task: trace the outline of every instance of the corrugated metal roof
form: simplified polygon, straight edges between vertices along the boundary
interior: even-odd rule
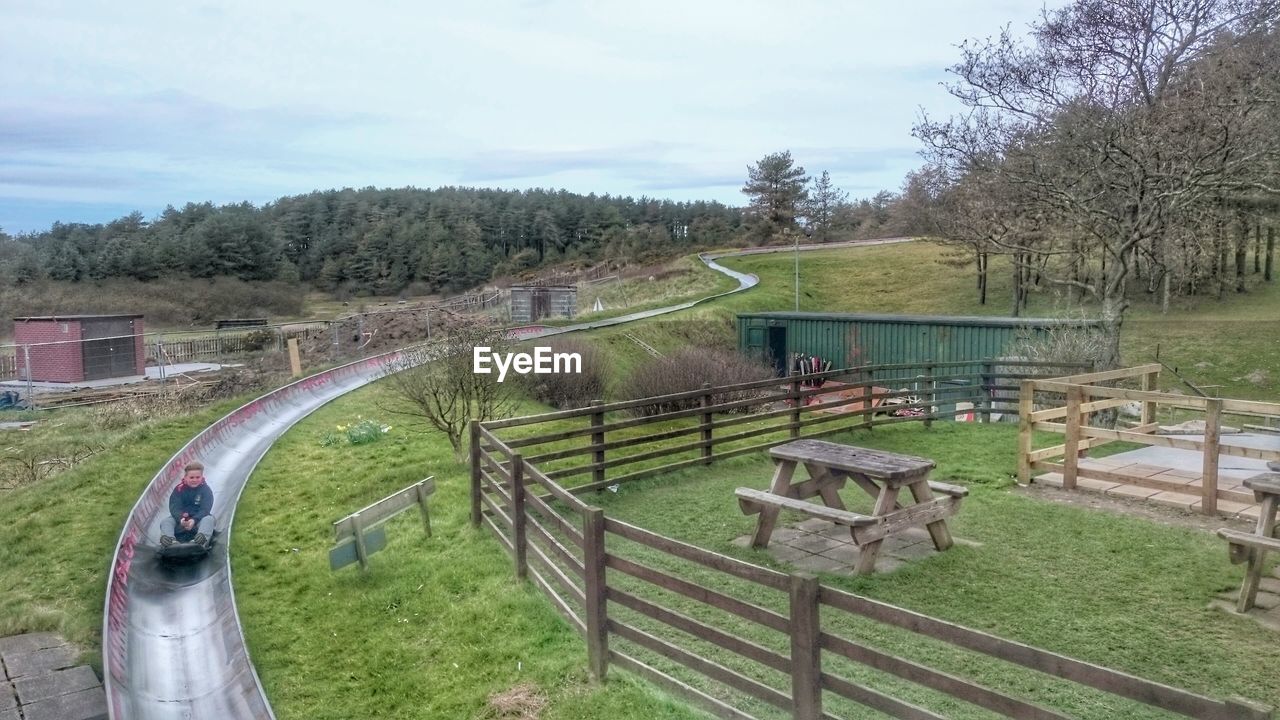
[[[1102,321],[1098,319],[1075,320],[1071,319],[1004,317],[994,316],[935,316],[857,313],[783,312],[755,312],[753,313],[739,313],[737,318],[760,318],[780,320],[802,320],[846,322],[887,322],[891,323],[966,326],[1032,327],[1070,326],[1094,326],[1101,325]]]

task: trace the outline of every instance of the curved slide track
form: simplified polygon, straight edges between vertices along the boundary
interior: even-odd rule
[[[104,610],[104,680],[111,720],[275,720],[248,654],[235,605],[227,550],[235,505],[253,469],[275,441],[295,423],[328,402],[384,375],[403,355],[398,351],[361,360],[311,376],[266,394],[226,415],[194,437],[158,471],[128,516],[111,565]],[[194,459],[203,462],[216,499],[218,541],[209,558],[189,566],[163,567],[154,557],[161,519],[167,514],[167,499],[185,464]],[[759,279],[718,265],[714,259],[733,255],[792,251],[787,247],[701,254],[706,265],[739,280],[735,289],[695,301],[577,325],[545,329],[531,338],[616,325],[690,308],[702,302],[753,287]],[[829,244],[799,249],[829,249],[846,244]],[[905,240],[857,242],[861,245]]]

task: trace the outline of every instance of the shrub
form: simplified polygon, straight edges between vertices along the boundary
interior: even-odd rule
[[[684,348],[666,357],[656,358],[638,368],[619,388],[621,396],[627,399],[638,399],[680,393],[700,389],[706,382],[715,387],[749,382],[774,377],[776,373],[772,367],[734,352],[696,348]],[[698,407],[699,397],[684,399],[664,401],[634,408],[633,412],[642,415],[650,415]],[[764,396],[769,392],[769,387],[754,390],[714,393],[711,400],[717,404]]]
[[[574,339],[561,339],[550,342],[550,346],[555,353],[577,353],[581,358],[581,373],[530,374],[518,376],[522,388],[529,397],[559,409],[573,409],[587,406],[592,400],[603,399],[606,388],[609,364],[607,353],[591,343]]]

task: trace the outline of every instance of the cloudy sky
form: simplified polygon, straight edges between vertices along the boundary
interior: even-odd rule
[[[511,0],[470,3],[289,1],[198,3],[46,1],[0,3],[0,227],[10,232],[44,229],[55,220],[99,222],[136,210],[153,217],[167,205],[196,201],[263,203],[278,196],[334,187],[452,185],[565,188],[571,191],[740,202],[746,166],[767,153],[787,148],[810,173],[828,169],[836,183],[856,198],[899,187],[903,174],[920,162],[910,128],[922,109],[945,115],[956,108],[940,85],[963,39],[991,35],[1008,22],[1021,29],[1039,13],[1040,2],[991,0],[978,4],[936,0],[649,0],[623,3],[576,0]]]

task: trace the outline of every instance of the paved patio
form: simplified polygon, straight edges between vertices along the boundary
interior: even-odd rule
[[[59,636],[51,633],[32,633],[23,635],[0,638],[0,720],[104,720],[108,717],[105,693],[97,676],[88,665],[75,665],[80,652]]]
[[[1081,459],[1078,467],[1119,473],[1151,480],[1153,487],[1084,478],[1077,478],[1077,488],[1116,497],[1143,500],[1192,512],[1200,512],[1203,455],[1196,451],[1149,446],[1106,457]],[[1264,460],[1220,454],[1218,489],[1252,495],[1243,485],[1243,480],[1268,471]],[[1280,434],[1241,433],[1221,436],[1224,445],[1280,451]],[[1257,504],[1218,498],[1218,514],[1243,520],[1256,521],[1259,510]],[[1062,476],[1058,473],[1046,473],[1035,478],[1034,482],[1056,487],[1062,487]],[[1180,435],[1175,437],[1193,440],[1204,440],[1200,435]]]
[[[1271,575],[1262,578],[1255,602],[1255,606],[1245,614],[1269,630],[1280,632],[1280,566],[1274,568]],[[1237,616],[1236,605],[1240,589],[1237,585],[1231,590],[1221,593],[1218,598],[1210,602],[1209,606]]]
[[[767,551],[773,558],[798,570],[853,576],[860,550],[853,544],[848,528],[821,519],[811,518],[792,525],[774,530]],[[927,531],[920,526],[890,536],[883,541],[875,565],[875,573],[890,572],[912,561],[938,554]],[[751,534],[733,539],[733,544],[743,547],[750,547]],[[976,542],[954,537],[956,545],[979,546]]]

